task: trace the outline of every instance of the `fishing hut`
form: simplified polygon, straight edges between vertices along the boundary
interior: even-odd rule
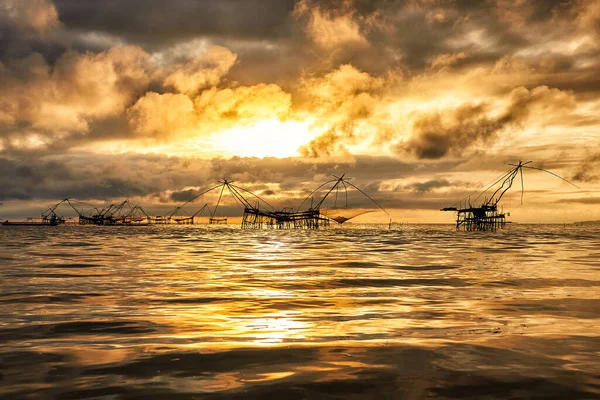
[[[510,215],[499,208],[499,204],[503,197],[512,187],[517,176],[520,176],[521,186],[521,204],[523,200],[524,186],[523,169],[531,169],[546,172],[564,181],[577,188],[579,187],[556,174],[547,170],[531,166],[531,161],[524,163],[520,160],[518,164],[508,164],[514,167],[495,180],[481,191],[477,195],[473,201],[477,201],[483,197],[481,205],[477,206],[473,206],[470,196],[466,199],[461,200],[455,206],[443,208],[440,211],[456,213],[456,229],[468,231],[490,231],[494,232],[505,227],[507,223],[506,217]],[[486,193],[491,194],[489,197],[485,197]]]
[[[242,228],[264,228],[291,229],[317,229],[321,227],[329,226],[330,221],[321,215],[318,210],[296,211],[290,208],[285,209],[278,211],[261,210],[257,207],[245,207],[242,222]]]
[[[50,225],[59,225],[64,224],[66,220],[63,216],[59,216],[56,212],[57,208],[64,203],[69,201],[65,199],[58,203],[53,206],[49,207],[47,210],[42,213],[42,219],[40,223]]]
[[[64,216],[59,216],[56,211],[58,207],[65,203],[69,201],[69,199],[64,199],[52,206],[47,209],[41,213],[41,218],[27,218],[23,221],[7,221],[2,222],[3,225],[24,226],[55,226],[65,224],[66,220]]]

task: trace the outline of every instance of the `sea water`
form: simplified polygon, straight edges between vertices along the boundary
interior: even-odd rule
[[[348,226],[311,231],[243,230],[235,226],[172,226],[116,227],[78,226],[0,228],[0,399],[390,399],[451,398],[494,399],[523,398],[600,399],[600,226],[514,224],[499,232],[457,232],[452,225]]]

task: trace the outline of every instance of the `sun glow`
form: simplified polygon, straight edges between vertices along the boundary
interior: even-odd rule
[[[272,120],[263,120],[251,126],[239,126],[214,135],[213,145],[215,151],[225,156],[257,157],[261,158],[269,156],[281,158],[298,156],[298,148],[318,135],[318,132],[312,132],[310,126],[312,122],[308,120],[302,121],[290,120],[286,121]]]

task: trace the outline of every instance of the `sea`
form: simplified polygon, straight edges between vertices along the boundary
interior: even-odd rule
[[[352,225],[318,230],[244,230],[237,226],[60,226],[56,227],[0,226],[0,399],[532,399],[600,399],[600,225],[512,225],[498,232],[457,232],[453,225]]]

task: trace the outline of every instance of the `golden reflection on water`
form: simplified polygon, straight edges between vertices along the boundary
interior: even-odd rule
[[[273,315],[269,315],[262,318],[255,318],[246,324],[246,330],[249,331],[249,336],[257,338],[252,341],[257,344],[266,344],[281,343],[286,339],[305,339],[303,332],[310,332],[310,324],[296,320],[292,317],[285,315],[293,313],[283,313]]]
[[[55,381],[72,391],[116,386],[147,394],[140,389],[149,383],[168,393],[239,393],[278,384],[344,382],[378,382],[389,390],[408,390],[421,395],[440,385],[450,385],[445,377],[461,371],[513,379],[513,370],[534,380],[546,376],[570,388],[572,384],[584,389],[564,392],[570,398],[592,390],[587,376],[598,372],[597,355],[600,250],[597,230],[515,226],[497,234],[456,232],[449,226],[421,226],[399,230],[361,229],[328,230],[319,232],[245,231],[233,228],[181,227],[114,228],[66,227],[57,235],[30,229],[0,233],[3,260],[0,305],[0,359],[5,365],[2,395],[28,392],[31,388],[49,389]],[[396,386],[393,376],[426,376],[417,383]],[[568,374],[581,373],[581,383]]]

